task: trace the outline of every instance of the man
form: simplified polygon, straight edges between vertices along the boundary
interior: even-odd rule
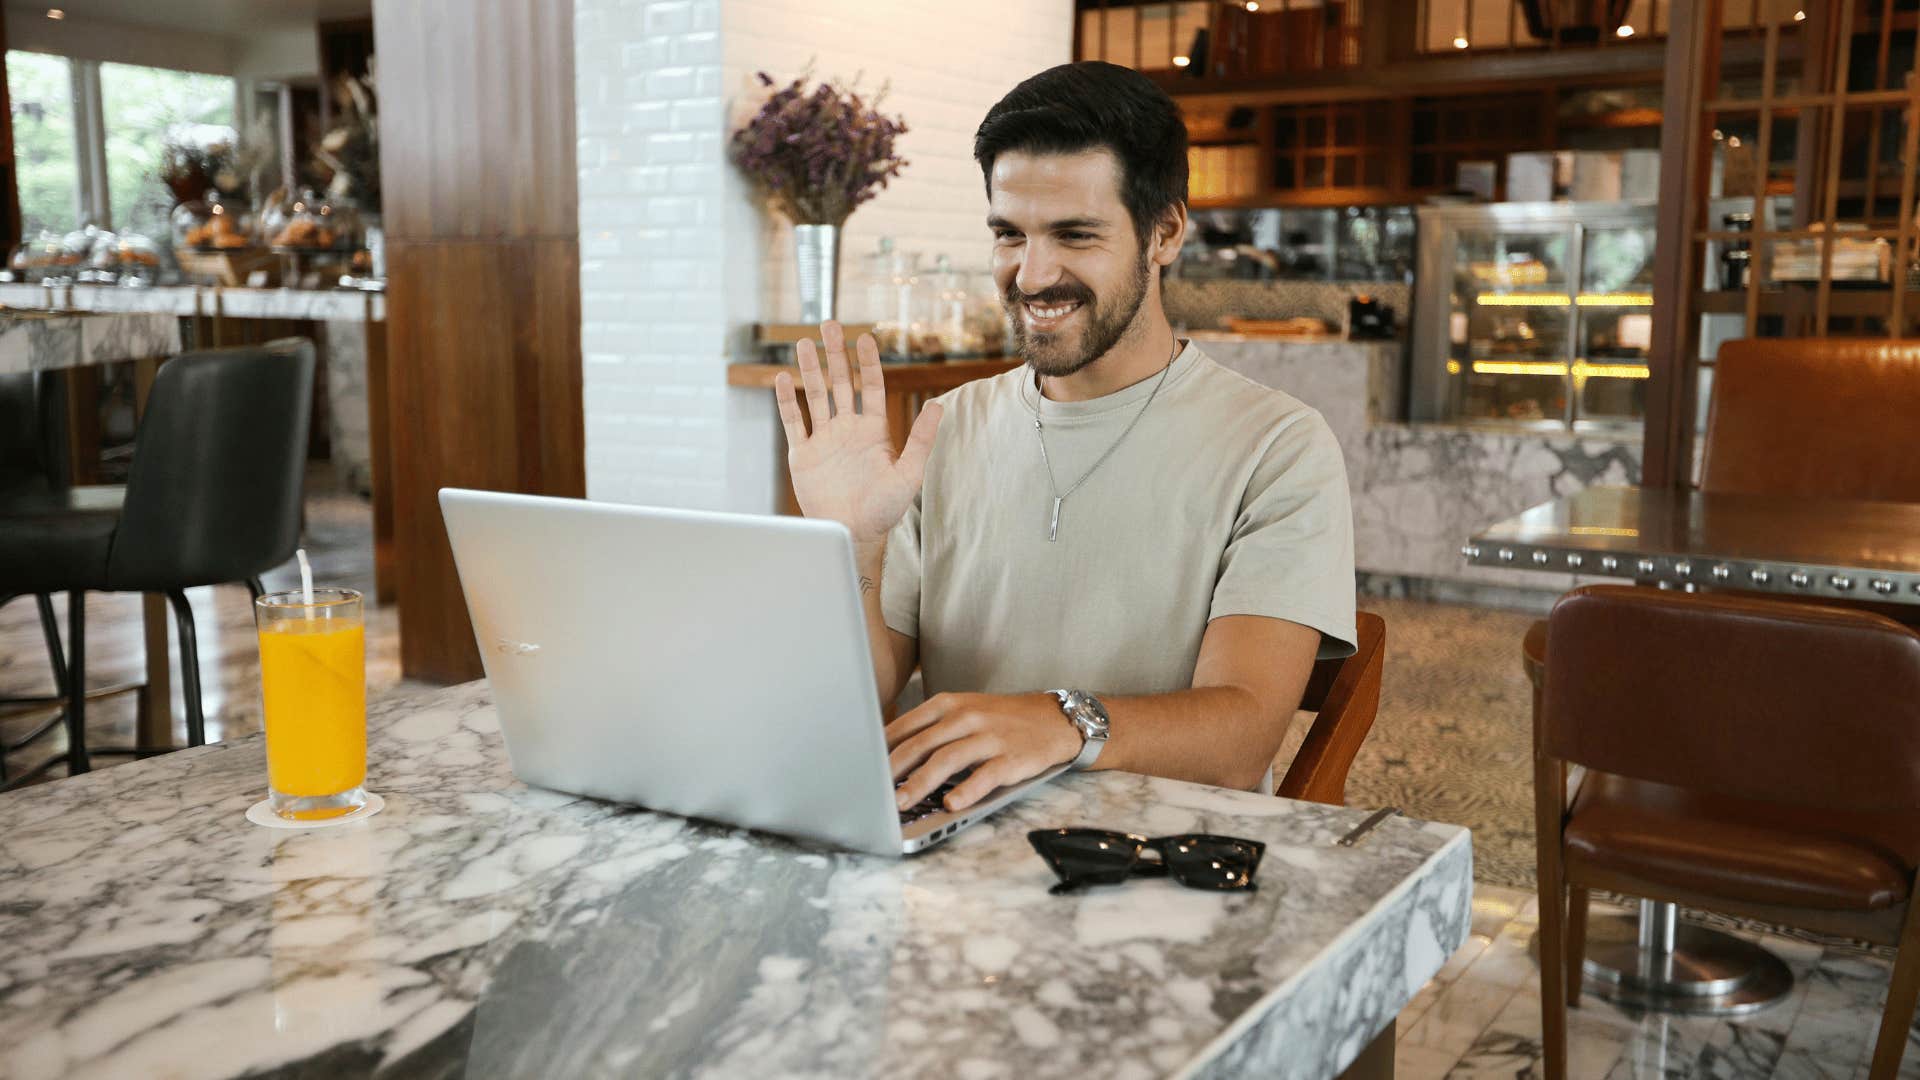
[[[989,111],[974,139],[988,194],[994,273],[1024,367],[958,388],[923,408],[897,460],[887,439],[881,366],[871,337],[856,343],[860,402],[839,326],[824,325],[825,373],[810,342],[798,354],[813,430],[804,426],[790,377],[775,380],[795,493],[805,515],[838,521],[852,531],[881,701],[894,701],[918,663],[929,699],[886,727],[901,807],[911,806],[970,768],[943,801],[954,810],[1059,763],[1121,769],[1244,789],[1263,785],[1317,656],[1349,655],[1355,635],[1351,518],[1343,462],[1332,432],[1312,408],[1219,367],[1191,343],[1177,341],[1161,304],[1160,272],[1178,256],[1186,230],[1186,132],[1175,103],[1141,74],[1115,65],[1087,61],[1054,68],[1024,81]]]

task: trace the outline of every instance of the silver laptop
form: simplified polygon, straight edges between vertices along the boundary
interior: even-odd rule
[[[844,527],[828,522],[594,503],[579,500],[443,488],[439,500],[514,773],[529,784],[881,854],[912,853],[938,843],[1065,769],[1005,788],[961,812],[897,810],[850,538]]]

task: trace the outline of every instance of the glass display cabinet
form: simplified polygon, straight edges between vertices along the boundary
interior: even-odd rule
[[[1655,226],[1653,205],[1605,203],[1502,203],[1420,208],[1410,411],[1413,419],[1535,430],[1639,431],[1642,422],[1652,321],[1652,276]]]

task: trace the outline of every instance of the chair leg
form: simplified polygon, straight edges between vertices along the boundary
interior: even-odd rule
[[[40,593],[35,596],[57,694],[62,696],[66,695],[66,664],[50,594]]]
[[[66,674],[66,722],[69,746],[67,758],[69,775],[77,775],[91,770],[85,740],[86,681],[85,674],[85,591],[80,589],[68,590],[68,650]]]
[[[205,736],[194,617],[190,603],[184,591],[177,589],[166,594],[174,609],[181,650],[181,676],[187,716],[188,746],[193,747],[205,745]]]
[[[1916,1006],[1920,1001],[1920,897],[1910,897],[1889,991],[1872,1057],[1869,1080],[1894,1080],[1899,1072]]]
[[[1538,934],[1542,1012],[1544,1072],[1546,1080],[1567,1080],[1567,894],[1562,876],[1561,847],[1565,777],[1562,763],[1536,751],[1535,760],[1537,873],[1540,922]]]
[[[245,583],[249,589],[252,600],[257,602],[264,593],[264,588],[259,576],[253,576],[246,579]]]
[[[1590,895],[1586,888],[1570,887],[1566,933],[1566,994],[1569,1008],[1579,1008],[1581,999]]]

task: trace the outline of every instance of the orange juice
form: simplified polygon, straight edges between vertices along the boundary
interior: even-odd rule
[[[313,819],[332,817],[356,810],[365,798],[359,791],[366,774],[365,654],[363,622],[358,618],[293,617],[261,622],[259,639],[269,780],[276,811],[286,818]]]

